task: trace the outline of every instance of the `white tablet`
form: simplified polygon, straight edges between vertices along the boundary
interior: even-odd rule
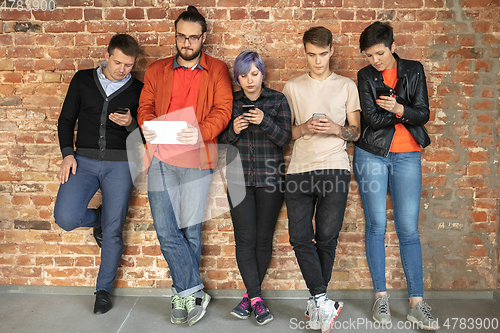
[[[148,130],[152,130],[155,131],[156,137],[150,142],[153,144],[185,144],[180,142],[176,138],[178,133],[183,129],[188,128],[188,125],[186,121],[145,121],[144,124]]]

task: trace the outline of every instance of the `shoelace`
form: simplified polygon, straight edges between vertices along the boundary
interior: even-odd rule
[[[379,313],[386,314],[388,313],[388,305],[387,298],[383,298],[383,295],[379,303]]]
[[[423,302],[421,304],[422,313],[423,311],[424,315],[428,320],[433,321],[434,319],[431,313],[430,312],[432,309],[427,303]]]
[[[181,298],[177,296],[173,301],[174,307],[176,309],[183,309],[184,307],[184,299]]]
[[[195,297],[191,295],[185,298],[185,306],[187,311],[189,312],[193,310],[195,306]]]
[[[250,300],[247,298],[243,298],[241,302],[239,303],[239,307],[243,309],[248,309],[248,308],[250,305]]]
[[[258,314],[260,315],[261,314],[265,312],[265,307],[263,303],[262,302],[258,302],[256,303],[255,303],[254,307],[254,311]]]

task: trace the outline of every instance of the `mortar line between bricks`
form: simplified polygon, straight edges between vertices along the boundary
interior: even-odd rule
[[[140,297],[137,297],[135,302],[124,320],[121,325],[117,332],[118,333],[120,332],[125,323],[128,319],[130,316],[130,315],[134,308]]]

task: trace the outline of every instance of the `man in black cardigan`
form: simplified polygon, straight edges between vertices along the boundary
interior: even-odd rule
[[[71,81],[58,122],[58,136],[63,159],[59,174],[60,186],[54,209],[55,222],[64,230],[69,231],[79,227],[94,227],[94,236],[101,249],[101,263],[97,279],[94,313],[105,313],[111,309],[112,304],[109,293],[113,285],[123,248],[122,230],[125,222],[129,201],[133,186],[133,182],[127,159],[126,141],[128,134],[138,127],[136,118],[139,99],[143,83],[132,77],[130,73],[140,52],[139,45],[134,38],[126,34],[117,34],[111,38],[105,56],[106,61],[96,68],[78,71]],[[88,208],[89,202],[100,187],[102,195],[102,206],[96,209]],[[76,121],[78,125],[75,145],[73,141]]]

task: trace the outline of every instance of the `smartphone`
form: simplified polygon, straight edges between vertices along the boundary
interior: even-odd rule
[[[394,93],[392,88],[388,87],[378,87],[377,86],[376,91],[377,98],[381,96],[387,96],[392,97],[393,93]]]
[[[126,114],[129,110],[128,108],[116,108],[113,113]]]
[[[243,112],[244,113],[246,113],[250,111],[251,110],[255,109],[255,106],[253,105],[244,105],[242,106]]]
[[[317,121],[321,119],[326,119],[326,114],[322,113],[314,113],[312,117],[313,119],[313,121]]]

